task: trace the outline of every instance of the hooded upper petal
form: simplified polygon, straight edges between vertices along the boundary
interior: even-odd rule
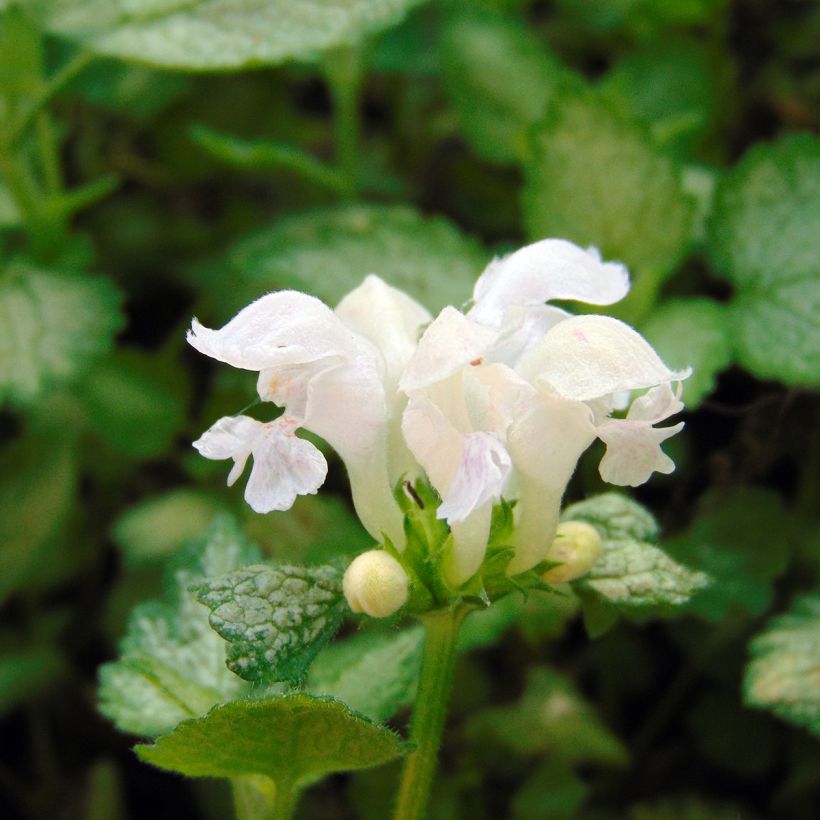
[[[299,292],[286,290],[272,293],[262,297],[243,309],[221,329],[215,330],[203,326],[195,318],[187,335],[188,342],[200,352],[238,368],[260,371],[271,368],[316,361],[328,356],[352,356],[361,350],[363,339],[339,319],[330,308],[316,298]]]
[[[605,305],[620,301],[629,290],[629,277],[626,268],[618,262],[603,262],[596,248],[585,250],[568,241],[560,239],[545,239],[522,248],[507,257],[493,261],[479,278],[474,289],[474,305],[467,315],[476,321],[499,327],[504,322],[507,310],[513,306],[525,307],[536,306],[555,299],[575,300],[598,305]]]
[[[646,340],[625,323],[610,317],[584,314],[556,324],[546,335],[541,342],[526,355],[517,368],[519,374],[536,384],[567,399],[585,401],[599,398],[622,391],[646,388],[687,377],[691,370],[673,372],[666,366]]]

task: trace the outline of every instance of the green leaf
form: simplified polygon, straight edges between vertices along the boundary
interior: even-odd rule
[[[532,158],[525,170],[526,184],[523,195],[524,216],[529,236],[533,239],[561,235],[581,245],[596,245],[606,258],[623,260],[640,276],[662,277],[674,269],[687,251],[691,235],[692,207],[681,187],[680,170],[673,161],[657,152],[642,126],[614,112],[601,98],[591,93],[560,95],[553,100],[545,117],[533,132]]]
[[[592,708],[577,692],[567,679],[544,667],[535,667],[530,671],[526,690],[518,702],[513,705],[491,708],[474,716],[468,723],[467,732],[474,742],[491,740],[503,748],[523,756],[540,756],[548,752],[552,758],[570,762],[593,761],[613,765],[623,765],[627,759],[627,753],[621,743],[600,721]]]
[[[568,761],[548,758],[527,780],[522,788],[512,800],[513,820],[542,820],[546,816],[552,820],[569,820],[578,816],[578,812],[587,796],[589,788]]]
[[[628,611],[651,607],[680,606],[708,583],[708,576],[704,573],[690,568],[672,559],[654,542],[658,533],[657,524],[649,512],[627,497],[616,493],[607,493],[567,507],[562,516],[562,521],[573,520],[585,521],[598,529],[603,541],[603,553],[588,574],[574,583],[579,591],[595,594],[603,598],[605,603]]]
[[[215,522],[202,540],[177,554],[169,565],[167,573],[168,599],[140,605],[134,610],[120,648],[120,660],[102,665],[100,672],[99,709],[122,730],[143,736],[155,736],[172,730],[181,720],[201,715],[214,705],[247,693],[251,687],[226,668],[226,643],[210,628],[207,608],[199,603],[191,587],[205,578],[222,574],[259,558],[259,552],[248,543],[230,518],[222,517]]]
[[[47,560],[47,550],[57,538],[74,501],[77,478],[75,450],[71,439],[49,435],[30,435],[23,437],[0,452],[0,476],[5,477],[0,484],[0,602],[18,586],[38,573],[42,562]]]
[[[630,53],[606,74],[600,86],[601,93],[626,115],[641,119],[648,127],[655,143],[679,155],[691,154],[713,118],[716,109],[717,91],[714,73],[707,49],[700,43],[690,39],[663,38],[642,49]]]
[[[439,218],[426,218],[410,208],[399,206],[352,205],[311,211],[288,217],[237,242],[224,258],[208,268],[214,302],[223,318],[227,319],[246,304],[272,289],[291,288],[310,292],[332,305],[361,283],[367,274],[374,273],[414,297],[434,313],[448,304],[462,305],[471,295],[474,281],[488,261],[488,256],[476,241],[464,236],[451,223]]]
[[[692,365],[694,373],[683,382],[683,400],[689,410],[696,408],[714,389],[717,375],[732,363],[731,329],[729,313],[723,305],[706,298],[682,298],[667,301],[654,311],[645,325],[641,328],[644,335],[657,351],[667,365],[678,370]]]
[[[20,703],[38,698],[44,690],[64,670],[64,662],[59,652],[53,646],[41,645],[0,652],[0,715],[4,715]]]
[[[745,820],[753,820],[757,815],[751,815],[744,807],[733,803],[711,800],[695,795],[687,795],[657,799],[653,801],[636,804],[631,807],[628,816],[628,820],[737,820],[741,818]]]
[[[754,146],[718,184],[709,235],[709,250],[716,270],[723,272],[738,289],[732,310],[733,334],[739,362],[759,378],[780,380],[790,384],[820,386],[820,327],[817,322],[820,304],[820,138],[797,133],[772,144]]]
[[[355,711],[381,722],[393,716],[398,709],[411,703],[415,695],[421,659],[423,632],[419,626],[396,633],[365,632],[327,647],[318,657],[311,667],[306,686],[311,693],[333,697],[343,702]]]
[[[239,676],[249,681],[266,683],[300,679],[317,653],[338,629],[346,611],[346,605],[341,586],[341,573],[332,566],[311,567],[251,565],[219,577],[207,579],[198,589],[198,599],[211,610],[210,624],[228,643],[227,666]]]
[[[816,592],[797,599],[788,612],[771,620],[762,632],[753,639],[750,645],[751,661],[746,670],[744,681],[744,696],[748,704],[770,710],[780,717],[820,735],[820,593]]]
[[[98,53],[167,68],[197,71],[232,70],[314,57],[318,51],[355,44],[368,34],[397,23],[419,0],[326,0],[310,3],[294,3],[287,0],[270,0],[262,4],[254,0],[193,0],[183,3],[177,0],[80,0],[25,0],[25,4],[51,32],[74,38]]]
[[[0,326],[4,327],[0,339],[0,402],[8,399],[17,404],[30,404],[55,384],[78,378],[99,357],[111,348],[114,336],[121,326],[120,297],[114,286],[106,279],[39,270],[23,262],[14,262],[0,274]]]
[[[134,458],[149,458],[164,454],[185,422],[187,387],[186,373],[176,366],[170,366],[155,356],[120,348],[114,355],[98,364],[94,370],[94,378],[86,380],[79,388],[87,409],[89,427],[113,449]]]
[[[528,28],[506,16],[481,14],[472,9],[467,13],[455,14],[448,17],[442,26],[440,38],[440,54],[442,77],[449,98],[457,112],[465,135],[479,153],[491,160],[503,163],[518,161],[526,151],[525,131],[542,116],[560,78],[569,73]]]
[[[204,717],[183,722],[170,734],[160,738],[152,745],[138,745],[135,750],[141,759],[158,767],[195,777],[216,777],[231,778],[251,774],[265,775],[278,783],[303,786],[333,772],[350,771],[380,765],[401,756],[404,750],[400,739],[390,730],[372,723],[336,701],[297,693],[265,700],[240,700],[215,707]]]
[[[126,510],[115,522],[111,531],[112,538],[122,550],[129,565],[135,567],[165,559],[189,540],[202,535],[214,518],[223,508],[216,499],[199,491],[188,489],[178,489],[142,501]]]
[[[791,523],[776,493],[759,488],[739,487],[728,493],[714,491],[703,497],[692,525],[688,531],[665,541],[669,553],[708,574],[713,582],[698,592],[687,605],[688,609],[713,622],[721,621],[731,614],[743,614],[756,618],[771,606],[773,595],[772,582],[784,572],[788,563],[789,543],[792,533]]]

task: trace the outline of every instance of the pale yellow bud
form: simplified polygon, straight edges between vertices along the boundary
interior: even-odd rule
[[[393,614],[407,602],[409,591],[409,578],[401,564],[390,554],[383,550],[371,550],[360,555],[349,565],[343,579],[343,590],[351,609],[355,612],[363,612],[373,617],[386,617]]]
[[[590,524],[580,521],[569,521],[558,524],[555,538],[546,556],[547,560],[561,564],[550,569],[542,576],[544,581],[555,584],[567,582],[580,577],[588,572],[601,555],[603,548],[602,540],[597,529]]]

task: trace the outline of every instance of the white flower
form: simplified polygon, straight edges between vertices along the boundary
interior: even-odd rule
[[[405,399],[394,387],[415,346],[419,326],[431,320],[428,312],[402,293],[372,275],[342,301],[335,312],[313,297],[293,291],[273,292],[250,304],[220,330],[210,330],[194,320],[187,339],[198,351],[239,368],[259,372],[257,388],[260,398],[284,407],[284,419],[265,426],[246,417],[220,419],[195,445],[208,458],[236,460],[228,483],[237,479],[249,454],[253,454],[254,466],[245,497],[258,512],[289,508],[297,494],[314,493],[327,473],[324,459],[312,445],[294,435],[299,426],[325,439],[340,454],[347,468],[358,515],[373,537],[379,540],[386,534],[400,546],[403,542],[402,518],[391,489],[412,460],[398,432]]]
[[[486,549],[493,505],[502,495],[518,499],[511,574],[525,571],[545,558],[555,535],[562,496],[582,452],[599,436],[608,446],[600,471],[605,480],[619,484],[642,484],[653,471],[669,472],[673,466],[659,444],[683,426],[657,429],[653,425],[682,408],[669,385],[689,374],[669,371],[642,336],[620,321],[604,316],[575,316],[543,302],[550,298],[571,299],[602,305],[619,300],[628,290],[628,274],[621,264],[602,262],[596,250],[585,251],[563,240],[543,240],[491,264],[475,284],[473,306],[466,315],[446,307],[426,330],[399,383],[410,398],[402,424],[407,443],[443,499],[437,516],[447,519],[453,533],[453,547],[443,567],[449,582],[460,585],[480,567]],[[634,402],[625,420],[608,417],[623,402],[625,391],[651,390]]]
[[[537,242],[490,264],[475,284],[472,307],[465,313],[448,306],[435,318],[408,296],[371,275],[333,311],[315,298],[289,290],[266,295],[243,310],[221,330],[209,330],[194,320],[188,339],[199,351],[234,366],[258,372],[258,396],[284,408],[284,415],[268,425],[243,416],[221,419],[195,443],[205,457],[235,460],[228,482],[236,481],[250,454],[255,459],[245,497],[257,511],[289,508],[298,494],[314,493],[325,479],[326,463],[316,447],[295,435],[300,426],[327,440],[346,463],[357,513],[375,539],[387,535],[399,551],[404,548],[402,517],[392,492],[397,480],[425,474],[442,499],[436,516],[447,521],[454,538],[442,565],[445,580],[457,587],[478,571],[486,552],[493,506],[502,497],[516,500],[511,575],[532,568],[547,556],[555,535],[562,496],[580,455],[598,437],[607,445],[599,470],[606,481],[624,485],[642,484],[654,471],[668,473],[675,467],[659,446],[683,426],[655,427],[683,407],[672,385],[689,374],[669,370],[639,333],[618,320],[600,315],[575,316],[546,302],[555,298],[606,306],[624,297],[629,287],[627,270],[618,263],[604,263],[595,249],[585,251],[562,239]],[[629,409],[624,418],[612,418],[613,411]]]

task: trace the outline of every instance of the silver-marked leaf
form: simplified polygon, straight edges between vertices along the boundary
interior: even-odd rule
[[[718,184],[709,235],[709,250],[717,271],[725,274],[737,288],[732,313],[733,337],[740,364],[762,379],[778,379],[790,384],[820,386],[820,327],[816,319],[820,308],[820,138],[806,134],[795,134],[770,145],[756,145]]]
[[[174,557],[167,570],[167,600],[144,603],[135,609],[130,619],[126,635],[120,644],[120,660],[102,665],[100,672],[99,709],[122,730],[144,736],[155,736],[170,731],[182,720],[204,714],[212,706],[250,692],[250,686],[226,668],[226,643],[210,628],[207,608],[198,602],[190,586],[211,575],[221,575],[260,557],[258,551],[244,539],[232,519],[223,516],[214,523],[204,538]]]
[[[751,661],[746,670],[744,682],[744,694],[746,702],[754,706],[771,710],[780,717],[820,735],[820,593],[816,592],[797,599],[788,612],[771,620],[762,632],[753,639],[750,645]]]
[[[341,572],[330,565],[317,567],[252,565],[206,581],[198,590],[198,599],[211,610],[210,624],[228,643],[227,662],[230,669],[246,680],[266,683],[300,678],[317,653],[338,629],[345,612],[345,603],[341,585]]]
[[[326,49],[352,45],[368,34],[397,23],[419,0],[273,0],[261,3],[257,0],[108,0],[24,0],[24,4],[50,32],[74,38],[98,53],[166,68],[200,71],[231,70],[309,58]]]
[[[561,520],[576,520],[588,522],[597,528],[603,540],[603,553],[587,575],[574,584],[583,598],[593,594],[601,599],[605,609],[610,606],[629,611],[655,607],[665,608],[683,604],[696,592],[706,586],[710,580],[706,574],[673,560],[654,542],[658,534],[657,523],[648,511],[632,500],[617,493],[607,493],[570,506],[564,512]]]
[[[345,703],[352,709],[378,721],[386,721],[401,707],[411,703],[416,691],[422,651],[423,633],[419,626],[396,633],[362,633],[326,648],[319,656],[311,668],[307,682],[307,689],[314,694],[331,696]]]
[[[41,270],[17,261],[0,273],[0,403],[7,398],[18,404],[30,404],[54,384],[77,378],[96,359],[111,348],[114,336],[121,326],[120,295],[110,281],[100,278]]]
[[[240,700],[215,707],[204,717],[183,722],[171,734],[161,737],[152,745],[138,745],[135,750],[141,759],[158,767],[194,777],[215,777],[230,778],[253,774],[265,776],[279,783],[300,787],[331,773],[361,769],[385,763],[402,755],[404,748],[400,738],[390,730],[353,713],[343,704],[331,699],[320,699],[300,692],[264,700]]]

